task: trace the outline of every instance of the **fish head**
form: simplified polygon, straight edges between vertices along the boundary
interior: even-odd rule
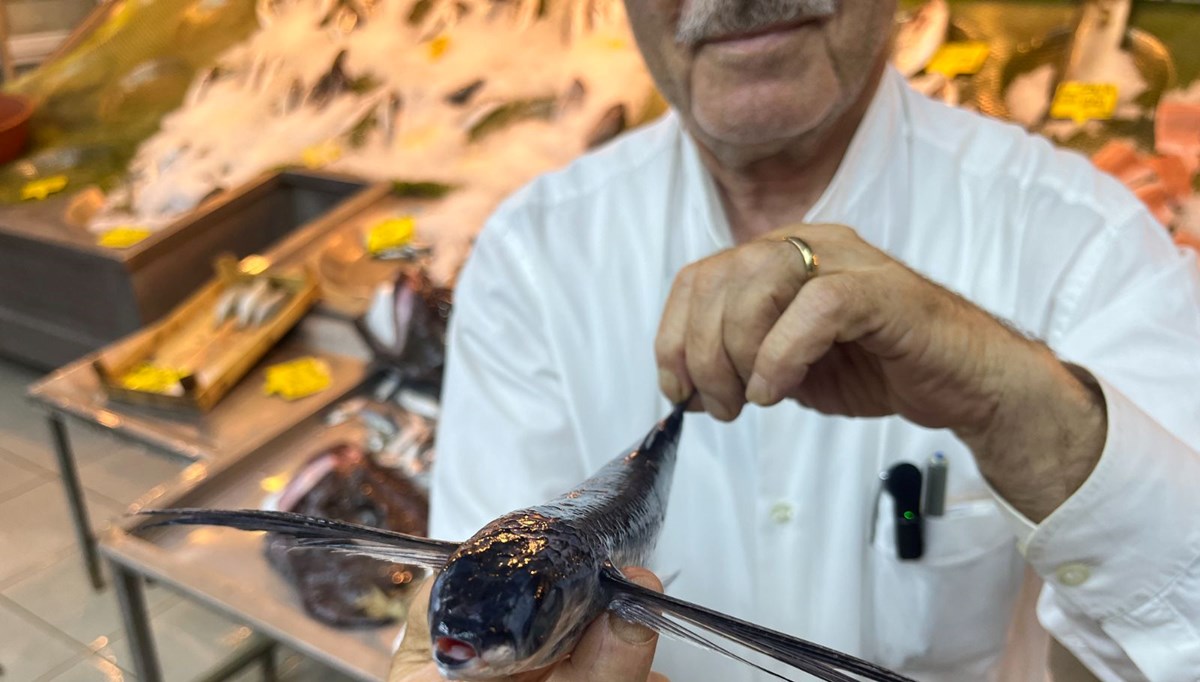
[[[462,546],[438,576],[433,587],[429,609],[429,621],[435,661],[441,673],[449,679],[488,680],[542,668],[562,659],[572,650],[589,623],[603,610],[606,602],[600,582],[599,566],[583,543],[553,540],[541,535],[494,528],[485,530]]]

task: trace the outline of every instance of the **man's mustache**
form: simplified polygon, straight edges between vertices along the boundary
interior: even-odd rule
[[[694,46],[703,41],[722,36],[748,33],[782,23],[829,17],[835,13],[838,0],[692,0],[679,19],[676,36],[677,43]]]

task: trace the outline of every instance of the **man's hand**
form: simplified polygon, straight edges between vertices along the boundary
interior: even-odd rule
[[[667,682],[666,677],[650,671],[657,645],[657,633],[642,626],[626,622],[606,611],[593,622],[569,658],[550,668],[496,680],[496,682]],[[422,587],[411,604],[404,641],[394,657],[390,677],[390,682],[441,682],[442,678],[432,661],[426,613],[433,580],[429,579]],[[644,587],[662,591],[662,585],[654,574],[642,568],[627,568],[624,572],[629,579]]]
[[[802,225],[783,229],[690,265],[678,275],[665,308],[656,343],[661,389],[672,402],[691,397],[718,420],[734,420],[747,402],[769,406],[789,397],[823,413],[865,417],[897,414],[928,428],[950,428],[974,450],[982,472],[1016,507],[1037,522],[1059,505],[1088,477],[1103,447],[1105,428],[1102,398],[1041,344],[1021,336],[978,307],[931,282],[862,240],[851,228],[837,225]],[[820,258],[819,274],[807,282],[803,257],[783,237],[802,238]]]

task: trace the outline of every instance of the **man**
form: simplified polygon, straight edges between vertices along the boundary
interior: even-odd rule
[[[432,531],[438,538],[464,538],[502,512],[543,501],[581,480],[635,439],[676,400],[689,398],[707,413],[686,420],[672,497],[653,569],[682,598],[871,659],[921,680],[1046,679],[1046,650],[1038,622],[1102,680],[1193,680],[1200,669],[1200,347],[1200,286],[1193,254],[1180,253],[1133,196],[1085,162],[1013,127],[936,104],[913,93],[885,61],[893,3],[883,0],[626,0],[629,18],[646,63],[674,111],[663,120],[536,182],[505,203],[482,234],[458,288],[433,494]],[[926,520],[924,556],[898,559],[890,503],[877,500],[880,473],[901,460],[921,464],[940,450],[949,462],[947,513]],[[663,642],[653,667],[677,682],[759,680],[747,667]]]

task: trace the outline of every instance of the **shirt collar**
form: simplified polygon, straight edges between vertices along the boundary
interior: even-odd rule
[[[904,107],[903,90],[907,86],[900,74],[888,65],[875,94],[832,180],[811,209],[806,213],[805,222],[812,223],[822,222],[853,223],[856,206],[867,196],[877,203],[885,200],[884,189],[895,174],[888,172],[901,157],[908,131]],[[682,157],[692,208],[717,248],[733,247],[732,233],[714,180],[702,163],[696,142],[675,114],[678,123]],[[853,225],[858,231],[869,230],[871,226]]]

